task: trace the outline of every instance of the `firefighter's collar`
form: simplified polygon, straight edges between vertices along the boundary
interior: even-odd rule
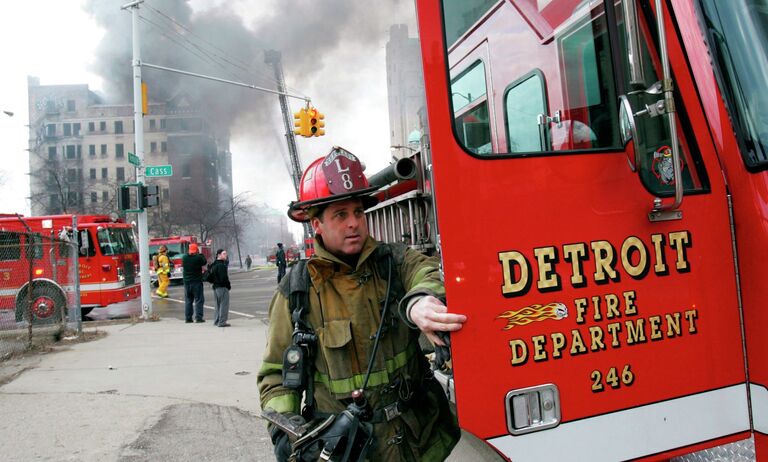
[[[357,268],[354,269],[348,264],[329,252],[322,244],[322,240],[317,238],[314,243],[315,255],[308,263],[309,271],[313,281],[321,282],[330,278],[335,271],[334,268],[340,269],[340,272],[347,273],[352,273],[362,268],[367,260],[373,253],[379,244],[372,237],[368,236],[364,245],[357,263]]]

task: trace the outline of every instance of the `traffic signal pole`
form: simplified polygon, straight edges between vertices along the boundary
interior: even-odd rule
[[[130,9],[132,16],[133,75],[134,81],[134,110],[136,155],[139,159],[139,165],[136,169],[136,182],[139,187],[139,204],[140,202],[145,178],[144,161],[143,116],[141,67],[145,67],[247,88],[254,90],[276,94],[279,96],[285,126],[291,164],[291,177],[298,197],[298,188],[302,172],[299,155],[291,125],[291,121],[287,98],[294,98],[304,100],[310,110],[310,98],[287,93],[280,61],[280,53],[275,51],[267,51],[266,62],[273,64],[279,87],[277,91],[244,83],[143,62],[140,58],[139,23],[139,6],[145,0],[136,0],[123,5],[121,9],[126,10]],[[139,205],[138,218],[142,313],[145,320],[152,315],[152,306],[148,264],[149,260],[147,212]],[[315,110],[316,117],[312,123],[312,135],[303,136],[321,136],[325,134],[322,114]],[[312,233],[309,224],[304,224],[305,237],[311,237]]]
[[[139,29],[139,5],[145,0],[138,0],[122,6],[122,9],[131,9],[132,19],[132,44],[133,58],[132,62],[133,76],[134,118],[135,146],[136,154],[139,159],[139,164],[136,168],[136,181],[139,185],[137,201],[141,204],[142,186],[145,180],[144,163],[145,153],[144,140],[141,67]],[[149,267],[148,219],[146,209],[139,207],[138,215],[139,251],[139,259],[141,294],[142,316],[147,321],[152,315],[152,306]]]

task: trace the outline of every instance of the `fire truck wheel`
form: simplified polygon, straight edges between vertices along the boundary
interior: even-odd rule
[[[93,310],[93,307],[81,307],[81,314],[82,320],[86,320],[86,316]]]
[[[44,282],[34,282],[32,286],[31,303],[31,320],[34,325],[53,323],[57,323],[62,319],[62,315],[66,307],[66,297],[60,288],[50,283]],[[30,298],[28,294],[29,285],[20,291],[17,298],[16,315],[16,321],[19,322],[26,318],[25,314]]]

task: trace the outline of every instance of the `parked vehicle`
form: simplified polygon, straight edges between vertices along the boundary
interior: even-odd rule
[[[153,284],[157,285],[157,275],[152,261],[152,257],[157,254],[160,246],[163,245],[167,246],[169,260],[173,268],[170,274],[170,278],[171,282],[180,282],[183,276],[182,259],[188,252],[189,244],[194,243],[198,244],[201,253],[209,263],[212,262],[211,240],[203,244],[196,236],[183,235],[185,236],[175,236],[151,238],[149,243],[150,265],[150,277]]]
[[[32,323],[59,321],[64,314],[74,291],[72,256],[76,254],[78,259],[81,307],[84,316],[94,308],[139,297],[140,291],[138,276],[138,252],[132,227],[121,220],[99,215],[63,215],[32,217],[3,215],[0,220],[0,309],[15,310],[16,322],[24,320],[26,307],[31,303]],[[77,235],[72,232],[73,217],[77,218]]]

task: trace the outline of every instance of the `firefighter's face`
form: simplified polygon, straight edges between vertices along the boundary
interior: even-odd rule
[[[311,219],[311,224],[316,235],[321,236],[323,244],[327,250],[336,256],[344,260],[357,257],[362,250],[368,235],[367,223],[361,199],[351,199],[331,204],[325,208],[321,214]]]

